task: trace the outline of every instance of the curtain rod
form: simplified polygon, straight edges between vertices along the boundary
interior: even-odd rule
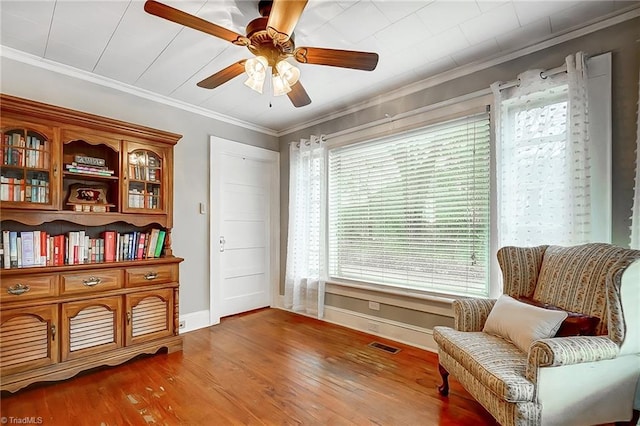
[[[540,77],[545,80],[546,78],[557,74],[562,73],[567,71],[566,64],[561,66],[540,72]],[[501,90],[517,86],[520,84],[520,80],[516,79],[499,85],[497,90]]]

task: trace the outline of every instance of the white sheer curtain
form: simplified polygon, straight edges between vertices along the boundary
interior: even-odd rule
[[[310,139],[290,144],[289,224],[285,285],[285,308],[323,318],[325,277],[326,187],[326,175],[327,153],[324,137],[311,136]]]
[[[590,241],[591,225],[591,174],[589,148],[587,91],[587,79],[583,53],[566,57],[566,72],[546,76],[542,70],[526,71],[518,76],[519,85],[500,90],[500,81],[491,86],[495,96],[496,159],[498,210],[498,246],[513,245],[530,246],[542,244],[572,245]]]
[[[632,212],[631,223],[631,238],[630,247],[636,249],[640,249],[640,75],[639,77],[639,89],[637,113],[636,147],[636,164],[635,162],[636,171]]]

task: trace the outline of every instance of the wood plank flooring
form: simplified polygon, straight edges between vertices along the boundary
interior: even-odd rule
[[[184,351],[138,358],[120,366],[94,370],[65,381],[31,386],[13,395],[2,393],[0,415],[11,425],[11,418],[33,417],[44,425],[272,425],[495,425],[493,418],[452,379],[449,399],[440,398],[435,387],[441,382],[437,370],[437,355],[426,351],[295,314],[275,309],[265,309],[223,319],[219,325],[184,334]],[[368,346],[373,340],[402,349],[394,355]]]

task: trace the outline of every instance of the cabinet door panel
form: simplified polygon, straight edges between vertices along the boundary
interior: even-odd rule
[[[125,154],[123,158],[123,167],[122,174],[125,178],[122,190],[122,211],[130,213],[166,213],[170,202],[169,195],[171,181],[166,176],[171,176],[170,163],[170,150],[164,147],[147,144],[138,144],[130,142],[124,142]]]
[[[39,307],[10,310],[3,311],[0,315],[0,371],[2,375],[11,374],[57,363],[59,355],[57,330],[58,318],[56,305]]]
[[[110,297],[85,301],[65,303],[62,307],[62,357],[63,361],[117,348],[122,346],[121,320],[122,316],[122,298],[118,296]]]
[[[8,118],[2,118],[0,125],[2,135],[0,139],[0,151],[4,155],[0,155],[0,200],[3,204],[3,208],[50,210],[57,208],[58,203],[59,173],[59,144],[54,143],[53,129],[49,127],[15,120]]]
[[[130,294],[126,296],[127,321],[126,328],[126,345],[129,345],[157,338],[173,335],[173,314],[174,310],[173,295],[173,289],[162,289],[160,290]]]

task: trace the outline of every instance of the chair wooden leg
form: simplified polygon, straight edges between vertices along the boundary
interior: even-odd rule
[[[438,369],[443,381],[442,385],[438,386],[438,390],[441,396],[448,396],[449,390],[449,385],[448,380],[449,372],[440,364],[438,364]]]

